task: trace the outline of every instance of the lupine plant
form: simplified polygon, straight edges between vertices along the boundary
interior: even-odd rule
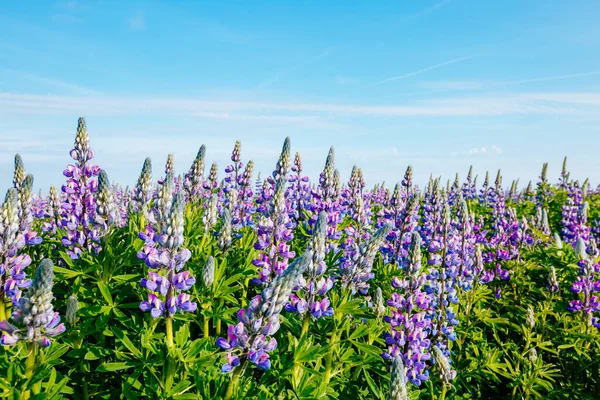
[[[369,166],[354,166],[351,171],[337,170],[332,147],[319,176],[311,176],[287,137],[273,171],[262,180],[253,161],[242,161],[241,144],[237,141],[223,177],[216,162],[204,173],[210,148],[202,145],[185,176],[176,176],[173,154],[168,156],[164,171],[153,178],[151,160],[147,158],[133,190],[109,181],[107,173],[95,165],[85,120],[80,118],[64,185],[41,194],[20,155],[15,155],[12,183],[0,205],[0,331],[0,397],[10,399],[112,398],[233,399],[467,399],[484,398],[541,399],[600,399],[600,259],[600,191],[584,177],[579,181],[568,171],[565,159],[560,177],[553,183],[545,163],[537,183],[503,185],[502,173],[477,181],[477,164],[466,173],[418,182],[410,165],[395,185],[365,183]]]

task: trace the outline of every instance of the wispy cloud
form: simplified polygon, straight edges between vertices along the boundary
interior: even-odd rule
[[[74,113],[80,113],[91,116],[150,115],[196,116],[206,118],[246,119],[251,118],[277,121],[292,116],[306,122],[306,117],[297,113],[308,113],[330,118],[357,117],[386,117],[390,118],[407,117],[461,117],[542,114],[558,115],[573,114],[578,112],[597,115],[600,111],[596,106],[600,100],[600,93],[572,93],[567,95],[553,94],[522,94],[487,96],[459,97],[389,105],[373,105],[330,103],[307,103],[218,101],[209,99],[150,97],[93,96],[88,97],[31,95],[0,92],[0,115],[26,114],[31,115],[70,115]]]
[[[334,79],[337,85],[354,85],[360,83],[359,79],[343,75],[336,75]]]
[[[502,154],[503,152],[502,148],[496,145],[491,145],[493,146],[489,146],[471,147],[464,151],[453,152],[451,156],[459,156],[463,155],[476,156],[488,156]]]
[[[427,67],[419,70],[401,75],[395,76],[376,82],[375,85],[379,85],[385,83],[399,80],[408,78],[445,66],[464,61],[473,58],[473,54],[468,56],[460,57]]]
[[[29,83],[34,82],[49,87],[66,91],[72,94],[88,96],[96,96],[101,95],[101,92],[76,84],[75,84],[58,79],[42,76],[28,72],[5,68],[0,68],[0,72],[13,79],[26,81]]]
[[[131,30],[136,31],[144,30],[146,26],[145,21],[145,17],[143,13],[139,11],[137,12],[128,21],[128,25]]]

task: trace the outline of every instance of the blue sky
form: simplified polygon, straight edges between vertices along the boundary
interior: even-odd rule
[[[424,183],[430,174],[452,179],[456,171],[464,177],[471,163],[478,174],[502,168],[506,181],[520,177],[522,185],[538,176],[542,162],[550,161],[550,175],[558,176],[563,156],[568,156],[572,176],[598,183],[600,176],[600,41],[599,1],[526,1],[425,0],[405,2],[326,2],[158,2],[74,1],[54,2],[0,2],[0,191],[11,185],[13,153],[20,152],[39,189],[63,182],[61,173],[68,162],[78,116],[85,116],[97,162],[117,182],[134,185],[146,155],[153,159],[155,176],[162,172],[167,153],[174,152],[177,172],[186,172],[201,143],[207,146],[207,162],[218,161],[222,173],[236,138],[242,141],[242,158],[253,159],[263,176],[274,168],[285,135],[292,138],[292,150],[301,152],[307,173],[314,179],[324,164],[329,146],[335,145],[338,167],[345,181],[354,163],[362,168],[369,185],[385,180],[391,185],[400,179],[407,165],[412,164],[417,182]]]

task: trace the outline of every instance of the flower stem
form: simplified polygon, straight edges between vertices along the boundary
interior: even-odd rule
[[[310,323],[310,313],[307,313],[304,318],[303,323],[300,339],[301,342],[303,338],[305,338],[308,332],[309,327]]]
[[[233,371],[231,379],[228,385],[227,390],[225,394],[224,400],[228,400],[232,398],[234,394],[237,390],[237,386],[238,382],[243,370],[244,365],[246,361],[247,360],[243,359],[238,367]]]
[[[171,388],[173,381],[174,362],[173,357],[172,351],[174,347],[173,331],[172,320],[172,316],[168,315],[165,320],[166,328],[166,333],[167,355],[165,362],[163,376],[164,374],[164,387],[166,392]]]
[[[0,321],[2,321],[7,320],[6,315],[6,311],[4,298],[4,294],[2,293],[0,293]]]
[[[209,332],[209,317],[206,315],[204,315],[204,319],[203,330],[204,338],[207,339],[210,337]]]
[[[173,330],[172,321],[172,316],[168,315],[170,316],[167,316],[165,321],[166,327],[166,337],[167,345],[169,352],[174,346]]]
[[[33,375],[35,369],[36,351],[36,344],[33,342],[29,342],[28,347],[28,356],[26,360],[26,370],[25,375],[27,379],[30,379]],[[30,391],[28,390],[23,393],[22,398],[26,400],[30,398]]]

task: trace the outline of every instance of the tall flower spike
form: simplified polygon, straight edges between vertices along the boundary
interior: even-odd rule
[[[222,219],[222,223],[221,230],[219,234],[218,245],[221,251],[225,252],[231,247],[232,237],[232,218],[230,210],[226,208],[223,212]],[[232,189],[232,192],[236,190]]]
[[[291,151],[290,138],[286,136],[282,149],[280,156],[272,175],[272,184],[274,184],[282,177],[287,182],[287,176],[289,172],[291,161]]]
[[[194,160],[190,169],[185,177],[184,183],[184,187],[187,193],[188,198],[192,201],[197,201],[201,194],[202,186],[204,177],[205,159],[206,148],[204,144],[202,144]]]
[[[526,322],[530,329],[533,329],[535,326],[535,313],[533,308],[530,304],[527,309],[526,318]]]
[[[116,213],[112,190],[109,179],[105,171],[101,170],[98,176],[98,190],[96,196],[96,214],[98,223],[104,227],[105,229],[115,223],[116,219]]]
[[[207,287],[207,288],[212,286],[214,282],[215,272],[215,262],[213,256],[209,256],[204,267],[202,274],[202,281],[205,287]]]
[[[32,209],[33,189],[33,185],[34,179],[32,174],[28,174],[23,181],[19,189],[19,201],[20,205],[19,216],[20,220],[19,224],[22,231],[28,231],[33,220]]]
[[[434,345],[432,346],[432,350],[435,362],[440,374],[440,377],[444,385],[448,386],[452,380],[456,377],[456,371],[452,369],[450,364],[448,360],[439,347]]]
[[[12,320],[23,327],[21,328],[6,321],[0,322],[0,328],[4,333],[0,340],[1,345],[12,345],[20,341],[34,342],[43,347],[50,347],[51,338],[65,331],[65,325],[61,323],[58,312],[54,312],[52,303],[53,297],[52,289],[54,273],[52,260],[44,259],[39,266],[32,284],[27,293],[19,299],[12,314]]]
[[[16,154],[14,160],[14,171],[13,184],[14,188],[18,190],[21,186],[21,185],[27,174],[21,157],[19,154]]]
[[[385,314],[386,310],[386,306],[384,301],[382,289],[378,286],[373,297],[372,304],[373,302],[373,310],[375,314],[379,317],[381,317]]]
[[[551,266],[548,278],[548,282],[547,287],[551,292],[558,292],[559,288],[559,284],[557,278],[556,271],[554,267],[555,266]]]
[[[408,393],[406,385],[406,374],[403,361],[402,360],[402,356],[398,355],[394,357],[392,364],[390,387],[390,391],[388,396],[388,400],[408,400]]]
[[[152,196],[152,167],[151,160],[149,157],[145,159],[142,170],[139,177],[135,188],[134,197],[137,206],[144,215],[147,213],[147,208],[151,200]]]

